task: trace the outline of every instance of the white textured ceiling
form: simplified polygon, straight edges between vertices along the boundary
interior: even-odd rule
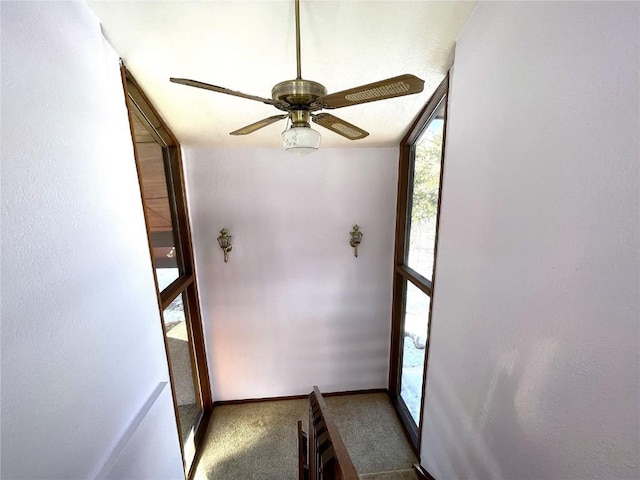
[[[231,136],[228,132],[280,112],[273,107],[253,101],[171,83],[169,77],[189,78],[255,95],[270,98],[273,84],[296,77],[294,1],[290,0],[251,1],[88,1],[88,5],[100,19],[107,37],[182,143],[189,146],[244,147],[280,147],[285,121],[275,123],[247,136]],[[334,1],[300,0],[302,77],[323,84],[330,93],[406,73],[411,73],[425,80],[425,90],[420,94],[332,110],[333,114],[370,132],[367,138],[353,142],[319,126],[313,126],[322,133],[322,146],[395,146],[452,64],[455,40],[477,2],[385,1]]]

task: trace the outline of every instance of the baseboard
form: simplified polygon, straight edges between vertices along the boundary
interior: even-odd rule
[[[292,400],[298,400],[307,399],[309,395],[293,395],[291,396],[265,397],[258,398],[242,399],[231,400],[215,401],[213,403],[214,408],[218,406],[233,405],[252,403],[263,402],[279,401]]]
[[[413,464],[413,468],[419,480],[436,480],[434,476],[429,473],[426,469],[419,464],[415,463],[417,464]]]
[[[303,395],[281,396],[275,397],[267,397],[246,399],[230,400],[216,401],[213,403],[214,409],[216,406],[233,405],[251,403],[277,401],[307,399],[309,394]],[[353,390],[349,391],[321,392],[324,397],[340,396],[349,395],[365,394],[382,393],[387,393],[387,389],[383,388],[378,389]]]
[[[321,392],[323,397],[342,396],[350,395],[369,394],[387,393],[387,388],[379,388],[377,389],[370,389],[358,390],[346,391],[330,392],[324,393],[326,392]]]

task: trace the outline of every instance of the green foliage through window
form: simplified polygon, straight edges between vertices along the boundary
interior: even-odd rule
[[[415,152],[415,160],[411,214],[411,220],[412,224],[418,224],[424,221],[432,219],[436,215],[438,198],[441,162],[442,142],[442,130],[435,134],[426,130],[424,138],[416,145]]]

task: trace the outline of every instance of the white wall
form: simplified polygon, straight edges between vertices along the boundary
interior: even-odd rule
[[[173,400],[169,386],[167,382],[161,382],[133,421],[108,460],[95,478],[101,480],[171,480],[182,477],[178,463],[175,458],[175,437],[166,433],[174,430],[176,421],[174,416],[166,413],[173,411]],[[173,454],[166,455],[167,451]]]
[[[299,157],[275,149],[225,149],[211,150],[185,149],[185,164],[198,277],[214,400],[222,400],[308,394],[316,384],[324,391],[339,391],[387,387],[387,383],[398,153],[396,148],[372,149],[321,149],[310,156]],[[233,237],[233,250],[226,265],[216,240],[222,227],[227,227]],[[356,222],[365,233],[357,260],[349,243],[349,233]]]
[[[1,2],[2,197],[2,479],[92,478],[96,475],[131,422],[160,382],[167,381],[168,373],[129,130],[117,57],[101,36],[99,24],[83,3],[61,2]],[[183,478],[176,424],[170,421],[160,434],[148,439],[147,448],[155,452],[164,467],[161,477],[151,473],[150,478]],[[171,402],[164,404],[164,414],[173,418]],[[157,465],[150,465],[148,472],[158,472]]]
[[[438,478],[535,478],[539,479],[638,478],[639,432],[639,106],[639,3],[545,2],[481,2],[459,40],[452,83],[429,367],[421,455],[422,463]]]

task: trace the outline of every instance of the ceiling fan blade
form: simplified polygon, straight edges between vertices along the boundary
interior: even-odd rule
[[[364,85],[328,95],[317,99],[316,103],[330,109],[343,107],[391,98],[418,93],[422,91],[424,87],[424,81],[413,75],[409,74],[405,74],[399,76]]]
[[[285,114],[283,115],[277,115],[263,119],[259,121],[241,128],[229,133],[232,135],[244,135],[249,134],[259,129],[283,119],[287,118],[289,116]]]
[[[312,116],[312,120],[316,123],[334,132],[351,140],[357,140],[365,137],[369,135],[369,133],[352,124],[327,113],[321,113]]]
[[[239,97],[257,101],[278,107],[287,107],[288,105],[283,102],[277,101],[270,99],[252,95],[242,93],[242,92],[235,91],[222,87],[184,78],[170,78],[171,82],[185,85],[204,89],[217,92]]]

